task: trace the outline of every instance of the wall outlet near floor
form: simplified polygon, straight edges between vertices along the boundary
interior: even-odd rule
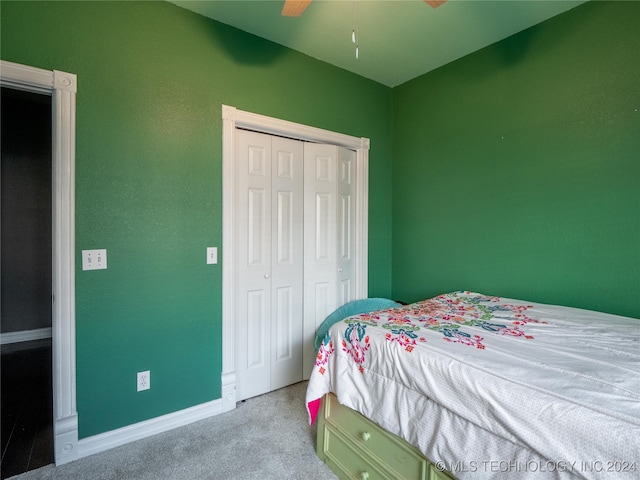
[[[144,371],[142,372],[138,372],[137,375],[137,392],[150,389],[150,371]]]

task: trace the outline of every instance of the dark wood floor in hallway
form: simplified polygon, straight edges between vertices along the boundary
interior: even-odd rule
[[[0,371],[1,381],[1,450],[2,454],[0,469],[2,479],[49,464],[54,462],[52,398],[51,339],[28,342],[20,345],[14,344],[2,346]]]

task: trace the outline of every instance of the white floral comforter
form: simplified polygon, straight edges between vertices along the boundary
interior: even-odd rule
[[[315,420],[322,395],[334,391],[339,401],[416,446],[440,468],[448,470],[459,478],[607,478],[640,479],[640,320],[584,310],[498,298],[470,292],[455,292],[406,306],[350,317],[333,326],[320,346],[306,395],[311,422]]]

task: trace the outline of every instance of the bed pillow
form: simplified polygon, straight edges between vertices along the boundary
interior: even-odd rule
[[[351,301],[347,303],[337,309],[332,313],[321,323],[316,332],[314,343],[314,347],[317,351],[332,325],[348,317],[359,314],[385,309],[399,307],[401,304],[392,300],[384,298],[369,298]]]

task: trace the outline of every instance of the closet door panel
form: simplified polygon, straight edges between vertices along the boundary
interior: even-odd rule
[[[339,304],[342,305],[355,299],[355,284],[354,280],[355,272],[355,234],[354,230],[355,224],[355,204],[356,152],[342,147],[338,147],[338,203],[339,201],[337,226],[338,250],[338,260]]]
[[[276,218],[277,222],[276,227],[276,245],[275,260],[277,265],[288,265],[292,264],[296,261],[294,249],[295,249],[294,240],[295,235],[294,214],[294,201],[295,203],[294,193],[290,191],[278,191],[276,194],[276,209],[277,207]]]
[[[291,360],[293,358],[292,349],[293,344],[292,340],[293,312],[293,289],[289,287],[277,288],[275,302],[276,308],[274,344],[275,363]]]
[[[270,322],[271,302],[271,237],[272,233],[271,158],[271,138],[267,135],[244,131],[238,131],[236,144],[237,170],[236,180],[237,230],[237,253],[235,267],[237,272],[235,290],[236,294],[236,323],[237,399],[241,400],[269,391],[270,379],[270,360],[271,328]]]
[[[247,234],[246,238],[247,244],[246,248],[247,266],[254,267],[265,271],[269,269],[270,257],[270,252],[265,244],[266,235],[265,231],[269,226],[267,222],[269,215],[267,211],[267,206],[269,205],[268,192],[263,188],[247,188]]]
[[[315,360],[315,352],[312,345],[316,329],[324,319],[338,306],[336,222],[337,220],[337,146],[305,143],[304,221],[304,290],[305,361],[305,379],[309,375]]]
[[[334,259],[333,243],[331,235],[333,229],[330,224],[334,216],[331,208],[333,203],[334,195],[326,192],[318,192],[315,196],[315,221],[314,229],[315,241],[314,245],[315,259],[316,264],[330,267],[331,263]]]
[[[265,317],[265,305],[268,300],[265,295],[265,290],[258,290],[256,291],[248,291],[246,300],[247,308],[247,329],[246,342],[248,347],[246,352],[247,358],[247,366],[249,370],[254,369],[258,369],[265,366],[265,331],[267,324]]]
[[[271,380],[270,390],[274,390],[302,380],[303,314],[303,213],[304,164],[302,142],[272,136],[272,156],[273,160],[272,181],[273,214],[272,283],[272,295]]]

